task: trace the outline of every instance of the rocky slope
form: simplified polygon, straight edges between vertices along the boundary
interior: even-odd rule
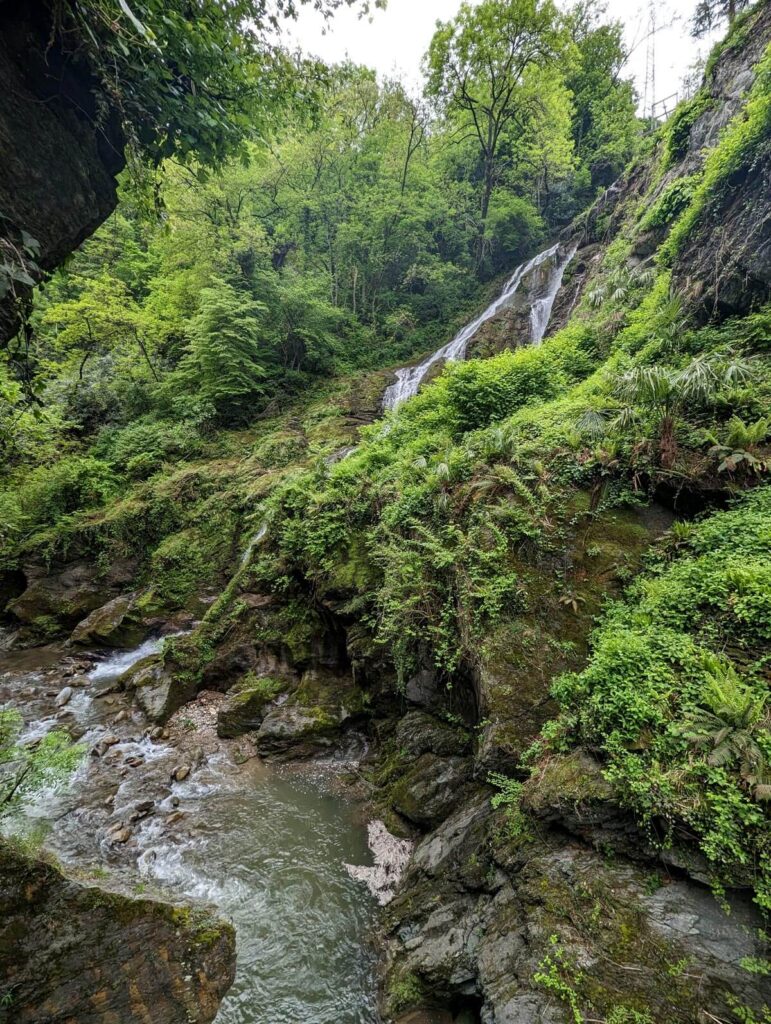
[[[754,476],[722,481],[695,447],[676,473],[634,460],[653,445],[567,440],[554,426],[557,415],[546,399],[523,425],[526,480],[504,460],[511,437],[501,430],[471,443],[488,444],[484,475],[467,450],[408,450],[412,508],[390,504],[386,526],[379,517],[402,481],[386,477],[370,508],[376,470],[399,457],[387,444],[412,443],[408,422],[364,437],[370,460],[357,491],[345,466],[362,422],[378,411],[371,399],[360,416],[344,405],[277,421],[271,452],[186,468],[157,486],[165,502],[196,505],[201,519],[216,509],[232,543],[232,578],[217,600],[195,606],[204,621],[119,681],[153,721],[161,723],[203,689],[224,692],[218,724],[221,736],[249,735],[266,758],[312,757],[324,751],[371,751],[363,769],[374,814],[417,843],[411,865],[384,918],[383,1004],[386,1016],[403,1024],[524,1024],[588,1019],[618,1024],[760,1021],[771,994],[763,966],[765,921],[740,878],[721,905],[708,888],[714,877],[692,833],[662,844],[654,822],[644,829],[609,780],[598,749],[563,750],[523,767],[522,758],[554,711],[553,680],[586,664],[592,627],[607,598],[619,597],[684,505],[673,497],[685,490],[699,511],[756,482]],[[583,239],[555,303],[552,330],[575,330],[576,391],[568,410],[572,434],[586,402],[583,342],[615,372],[649,343],[654,315],[648,293],[630,311],[616,307],[599,326],[587,311],[589,290],[601,293],[615,273],[630,292],[644,269],[660,269],[657,284],[666,300],[672,280],[695,322],[750,314],[770,296],[768,145],[744,147],[714,189],[716,140],[758,130],[748,92],[768,73],[762,61],[771,37],[771,6],[761,3],[710,65],[704,88],[650,144],[650,150],[565,237]],[[8,608],[23,628],[76,627],[72,638],[117,642],[128,627],[150,628],[159,611],[143,562],[119,562],[95,583],[87,566],[109,551],[115,518],[107,514],[72,529],[62,547],[32,552]],[[405,592],[388,572],[399,554],[429,550],[433,574],[443,580],[461,562],[467,574],[437,615],[416,555]],[[477,355],[522,347],[527,308],[517,305],[489,323],[475,340]],[[504,558],[517,582],[498,598],[508,611],[479,637],[473,619],[474,603]],[[149,483],[121,512],[149,522],[156,494]],[[382,620],[411,601],[417,609],[407,628],[378,633]],[[338,448],[312,458],[321,418]],[[441,549],[427,527],[436,520],[456,547]],[[433,470],[431,503],[411,480]],[[440,515],[453,502],[470,519],[449,524]],[[558,436],[548,460],[538,418]],[[700,206],[687,232],[677,219],[696,199]],[[185,551],[192,533],[168,512]],[[265,522],[242,523],[256,505],[267,509]],[[335,472],[344,499],[323,490]],[[475,539],[481,563],[462,563]],[[498,556],[505,527],[517,541]],[[441,628],[454,616],[459,622],[450,642]],[[482,526],[471,515],[478,506],[492,511]],[[666,550],[686,544],[684,526]],[[439,643],[463,650],[453,661]],[[536,296],[543,282],[534,278],[526,294]],[[303,532],[312,519],[319,533]]]

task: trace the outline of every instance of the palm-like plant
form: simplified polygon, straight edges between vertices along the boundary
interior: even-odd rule
[[[655,271],[649,267],[639,266],[631,269],[625,265],[614,269],[604,282],[588,292],[588,300],[591,306],[598,308],[608,301],[616,303],[622,303],[626,301],[632,288],[636,286],[649,286],[655,279]]]
[[[768,728],[769,720],[766,695],[756,693],[742,681],[731,663],[714,655],[704,655],[703,666],[706,684],[703,697],[705,706],[700,706],[687,714],[680,734],[696,747],[707,751],[707,763],[715,767],[738,762],[741,777],[752,789],[756,799],[771,799],[771,769],[757,738],[758,732]]]
[[[704,355],[693,359],[684,369],[676,370],[657,365],[634,367],[619,378],[616,387],[616,396],[624,403],[615,424],[623,430],[638,418],[638,411],[642,409],[655,420],[658,436],[660,461],[663,468],[671,469],[677,455],[676,429],[678,420],[687,408],[706,404],[714,399],[720,391],[751,377],[751,366],[747,361],[736,357],[729,358]]]

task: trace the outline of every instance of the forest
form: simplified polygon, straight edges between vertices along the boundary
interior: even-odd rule
[[[771,910],[771,362],[771,8],[767,2],[700,0],[687,29],[697,36],[723,29],[692,91],[666,120],[640,116],[624,29],[599,0],[487,0],[449,5],[423,57],[420,93],[351,60],[333,66],[282,45],[281,25],[298,15],[295,0],[80,0],[45,5],[65,60],[86,61],[101,92],[95,131],[119,130],[125,146],[114,211],[54,270],[31,232],[1,213],[0,298],[11,308],[16,330],[0,350],[0,589],[7,692],[0,687],[0,821],[7,840],[42,789],[79,779],[88,743],[92,765],[106,763],[140,720],[148,741],[178,743],[169,792],[197,767],[189,748],[205,700],[216,702],[215,735],[237,745],[235,761],[308,762],[362,746],[350,789],[393,843],[413,844],[378,921],[377,1010],[338,1010],[345,1024],[562,1021],[620,1024],[763,1024],[769,1020],[768,914]],[[65,710],[93,648],[97,660],[134,647],[143,653],[107,692],[126,702],[106,743],[55,709],[46,734],[29,733],[44,705],[26,704],[14,652],[54,651],[75,666],[45,683]],[[509,288],[512,296],[473,332],[457,360],[433,362],[408,400],[384,408],[386,388],[454,338]],[[24,1024],[45,1020],[36,981],[4,972],[0,940],[0,1006],[16,1006]],[[141,819],[114,811],[98,828],[141,862]],[[380,3],[321,0],[313,5],[333,24],[340,7],[377,19]],[[225,1000],[218,1022],[276,1024],[269,1016]],[[219,997],[205,1009],[169,1010],[161,1024],[215,1019]],[[61,1002],[75,1020],[132,1024],[141,1014],[90,1017]],[[296,1024],[332,1024],[306,1006]],[[709,947],[717,919],[733,929]],[[465,935],[456,950],[435,932]]]

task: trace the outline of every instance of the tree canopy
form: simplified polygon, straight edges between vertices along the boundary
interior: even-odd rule
[[[276,112],[291,102],[306,103],[324,69],[307,61],[302,68],[274,40],[281,19],[295,17],[300,6],[310,2],[327,17],[342,6],[359,7],[363,14],[371,7],[384,6],[384,0],[193,0],[76,0],[54,5],[55,30],[61,34],[66,51],[84,50],[103,81],[107,95],[118,109],[132,152],[156,164],[169,157],[215,165],[234,152],[244,153],[245,139],[258,136],[274,123]]]

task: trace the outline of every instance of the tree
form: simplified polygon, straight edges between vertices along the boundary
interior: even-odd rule
[[[502,176],[507,135],[516,133],[519,141],[543,126],[541,94],[545,80],[562,78],[560,66],[569,54],[569,40],[563,20],[551,0],[485,0],[474,9],[464,2],[454,21],[439,24],[427,54],[428,94],[457,126],[457,136],[474,138],[481,158],[481,180],[479,204],[478,256],[481,250],[492,195]]]
[[[52,38],[58,34],[65,55],[86,51],[122,121],[130,151],[155,165],[172,156],[187,162],[194,157],[200,164],[219,164],[231,152],[243,153],[246,137],[265,132],[275,114],[300,92],[307,103],[309,82],[322,73],[318,65],[310,65],[311,76],[299,74],[300,68],[274,41],[280,18],[295,18],[300,5],[311,2],[327,16],[342,6],[359,6],[364,13],[372,6],[384,6],[384,0],[194,0],[79,0],[53,4]]]
[[[578,60],[567,78],[567,85],[573,95],[572,132],[579,164],[586,168],[591,186],[608,186],[619,175],[632,155],[639,132],[633,84],[620,76],[629,54],[623,44],[623,25],[618,21],[607,24],[598,23],[606,8],[594,0],[580,0],[569,13],[570,32],[578,53]]]
[[[749,6],[751,0],[699,0],[691,24],[693,36],[697,38],[706,35],[726,20],[732,25],[737,15]]]
[[[264,391],[266,372],[261,344],[262,322],[265,306],[224,280],[216,280],[202,291],[200,309],[188,327],[191,339],[188,352],[180,365],[179,373],[168,382],[178,397],[185,398],[178,385],[187,381],[192,383],[203,401],[211,404],[223,422],[239,422],[255,413],[254,404]]]

